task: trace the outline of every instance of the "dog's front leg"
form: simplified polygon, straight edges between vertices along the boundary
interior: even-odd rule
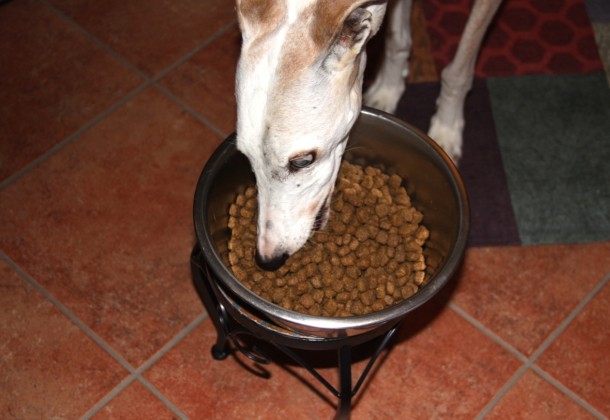
[[[439,144],[456,163],[460,160],[462,153],[462,138],[464,123],[464,115],[463,110],[465,98],[472,86],[476,61],[483,38],[492,19],[503,0],[476,0],[465,28],[453,61],[442,71],[441,80],[441,92],[437,100],[437,112],[432,118],[428,134]]]
[[[388,6],[388,11],[384,54],[381,65],[373,83],[364,95],[364,101],[366,105],[388,112],[393,113],[405,89],[405,80],[408,75],[408,63],[412,42],[410,27],[410,20],[412,5],[412,0],[391,0]]]

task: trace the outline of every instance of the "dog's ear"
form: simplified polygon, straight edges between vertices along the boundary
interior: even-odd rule
[[[343,68],[354,60],[362,51],[371,35],[372,14],[364,8],[355,8],[345,20],[331,47],[330,52],[325,62],[325,67]]]
[[[349,10],[339,25],[335,25],[335,31],[331,39],[332,41],[326,49],[326,56],[323,62],[323,67],[330,71],[343,69],[355,61],[358,56],[362,53],[368,41],[378,30],[382,20],[386,7],[375,4],[372,6],[357,6]],[[352,2],[352,4],[359,2]]]

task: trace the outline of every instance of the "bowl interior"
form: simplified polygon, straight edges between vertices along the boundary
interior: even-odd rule
[[[424,250],[427,266],[427,284],[415,295],[389,308],[367,315],[342,318],[328,318],[306,315],[287,310],[261,299],[238,282],[228,268],[228,255],[227,244],[231,233],[227,227],[229,206],[237,194],[249,186],[256,184],[247,158],[235,149],[235,136],[229,137],[216,151],[206,165],[197,186],[194,211],[197,238],[209,267],[240,305],[249,305],[283,324],[300,331],[327,336],[337,333],[351,333],[369,329],[383,323],[394,321],[428,300],[444,285],[458,267],[466,244],[469,224],[469,212],[466,194],[462,181],[450,160],[432,140],[405,123],[387,114],[372,109],[363,109],[359,118],[351,132],[345,158],[352,162],[380,166],[386,171],[400,175],[414,204],[424,215],[423,223],[431,233]]]

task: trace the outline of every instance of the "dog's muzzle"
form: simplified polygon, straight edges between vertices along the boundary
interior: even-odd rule
[[[271,257],[269,260],[262,258],[257,249],[255,255],[255,260],[258,266],[264,270],[269,271],[274,271],[280,268],[285,262],[289,256],[287,253],[279,254],[281,255]]]

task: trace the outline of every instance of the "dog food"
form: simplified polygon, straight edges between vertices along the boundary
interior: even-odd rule
[[[331,217],[326,228],[315,232],[303,248],[287,259],[286,263],[275,272],[263,271],[255,263],[257,201],[255,187],[250,187],[237,196],[229,211],[229,227],[232,233],[228,246],[230,267],[237,279],[262,298],[287,309],[318,316],[339,317],[362,315],[381,310],[413,295],[424,282],[426,265],[422,247],[429,236],[429,231],[421,223],[423,215],[413,206],[399,176],[385,174],[379,169],[342,162],[331,204]]]

